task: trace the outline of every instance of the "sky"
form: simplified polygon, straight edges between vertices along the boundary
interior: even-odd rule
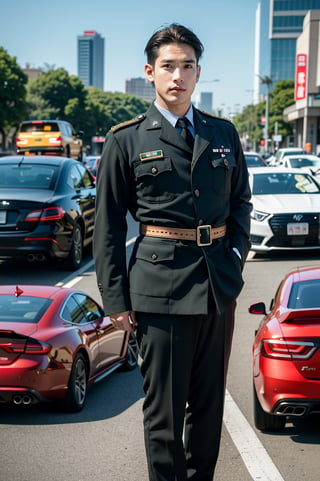
[[[222,114],[226,116],[239,111],[252,102],[254,77],[254,56],[255,16],[258,0],[160,0],[153,2],[141,0],[52,0],[46,3],[42,0],[1,0],[1,13],[0,44],[10,56],[16,57],[18,63],[23,69],[27,63],[33,68],[64,68],[71,74],[77,75],[77,36],[82,35],[85,30],[96,30],[105,40],[105,90],[115,92],[125,92],[125,78],[144,77],[144,67],[146,60],[144,53],[145,45],[152,34],[161,27],[174,22],[182,24],[191,29],[199,38],[204,46],[204,54],[200,61],[201,69],[201,76],[193,97],[196,102],[201,92],[213,92],[213,109],[222,109]]]

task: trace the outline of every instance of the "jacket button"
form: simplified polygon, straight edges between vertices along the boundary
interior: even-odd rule
[[[156,174],[158,171],[159,170],[155,167],[154,166],[151,170],[152,175],[153,174]]]
[[[199,189],[195,189],[194,191],[194,195],[197,197],[201,196],[200,195],[200,193]]]
[[[152,260],[156,260],[158,257],[158,255],[154,253],[151,255]]]

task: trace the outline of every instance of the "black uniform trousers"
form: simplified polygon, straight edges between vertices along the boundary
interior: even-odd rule
[[[235,302],[222,314],[217,313],[213,299],[210,294],[208,315],[168,315],[164,314],[136,313],[138,324],[138,341],[142,358],[141,371],[144,379],[143,386],[146,395],[143,407],[145,444],[150,481],[212,481],[219,450],[222,424],[226,377],[233,335]]]

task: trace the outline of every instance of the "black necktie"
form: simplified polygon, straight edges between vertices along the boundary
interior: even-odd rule
[[[189,121],[186,117],[182,117],[184,118],[179,118],[176,123],[176,127],[182,130],[179,132],[186,142],[187,142],[191,149],[193,149],[194,143],[194,138],[191,132],[188,127],[191,123]]]

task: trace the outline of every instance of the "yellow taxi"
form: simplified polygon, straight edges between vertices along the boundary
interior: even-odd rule
[[[69,122],[61,120],[26,120],[21,123],[16,139],[16,145],[17,153],[27,155],[47,154],[60,155],[73,158],[82,161],[83,151],[82,131],[76,132]]]

